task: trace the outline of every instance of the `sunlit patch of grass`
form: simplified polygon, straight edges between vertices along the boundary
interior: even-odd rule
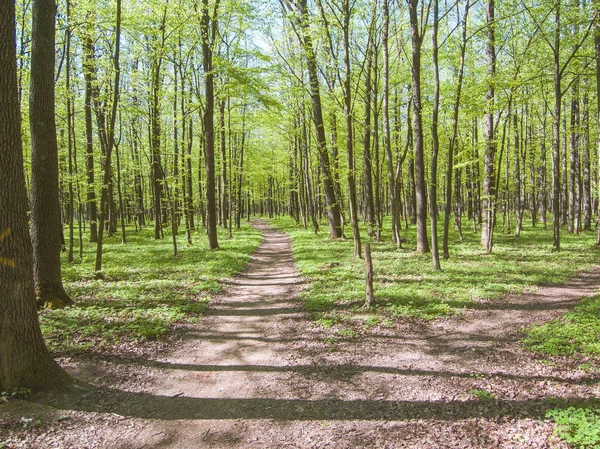
[[[599,249],[595,246],[596,232],[590,232],[574,235],[565,232],[561,236],[561,251],[552,251],[552,227],[545,230],[539,225],[534,229],[527,222],[520,237],[496,230],[493,254],[487,255],[480,244],[480,233],[474,234],[465,223],[464,241],[459,242],[457,232],[452,230],[450,237],[450,259],[441,261],[443,272],[433,270],[430,254],[416,254],[416,232],[414,226],[401,230],[401,236],[407,239],[403,249],[398,249],[392,244],[389,234],[384,234],[381,242],[371,241],[375,280],[374,288],[377,307],[369,314],[384,319],[395,318],[434,319],[459,313],[479,301],[497,298],[508,293],[521,293],[541,285],[562,283],[579,271],[593,266],[598,259]],[[353,259],[353,245],[350,228],[345,229],[349,239],[333,241],[329,239],[326,224],[318,235],[297,225],[293,220],[286,217],[271,220],[272,224],[291,236],[295,260],[302,275],[309,280],[309,287],[301,294],[306,309],[328,325],[334,315],[336,321],[340,321],[340,314],[347,316],[359,315],[364,300],[365,282],[365,261]],[[369,241],[365,227],[361,227],[363,244]],[[389,231],[390,223],[386,221],[384,229]]]
[[[187,248],[184,236],[179,237],[179,257],[173,257],[172,239],[154,240],[151,226],[137,232],[129,229],[127,245],[121,245],[119,235],[104,240],[104,280],[94,279],[95,244],[85,244],[84,257],[71,265],[63,261],[63,277],[66,290],[75,301],[76,306],[60,310],[43,310],[40,314],[41,327],[48,345],[53,352],[63,354],[84,351],[106,350],[124,343],[162,338],[178,323],[195,320],[206,308],[209,294],[220,291],[224,281],[243,270],[261,241],[261,233],[245,224],[240,231],[234,231],[234,238],[230,240],[225,232],[220,235],[220,250],[209,251],[204,232],[197,232],[194,236],[194,245]]]
[[[532,326],[525,331],[524,343],[530,349],[544,354],[566,356],[581,354],[600,356],[600,343],[599,339],[600,333],[600,295],[584,299],[577,305],[573,311],[566,313],[561,317],[541,325]]]

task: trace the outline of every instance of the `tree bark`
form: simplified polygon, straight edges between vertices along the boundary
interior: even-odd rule
[[[205,104],[204,118],[206,185],[206,217],[209,249],[213,250],[219,248],[217,233],[217,210],[215,186],[215,147],[214,124],[214,108],[215,104],[214,85],[213,58],[213,46],[215,41],[217,24],[216,17],[219,2],[217,1],[214,9],[215,17],[210,18],[208,0],[202,0],[202,8],[201,31],[203,59],[203,67],[205,75]]]
[[[553,211],[554,218],[553,231],[553,246],[555,250],[560,250],[560,198],[561,194],[560,157],[560,135],[562,94],[561,87],[560,58],[560,3],[557,2],[555,18],[555,41],[553,50],[554,54],[553,68],[554,70],[554,81],[555,99],[554,112],[553,135]]]
[[[450,216],[452,209],[452,197],[455,147],[458,136],[458,130],[460,106],[464,74],[465,58],[467,39],[467,24],[468,14],[470,7],[470,2],[467,0],[464,15],[462,22],[462,37],[460,49],[460,59],[457,83],[456,95],[453,108],[452,133],[448,149],[448,164],[446,174],[445,212],[444,217],[443,242],[443,259],[449,259],[449,238]],[[457,224],[459,226],[458,207],[455,213]],[[459,193],[458,188],[454,195],[458,196]],[[460,181],[456,184],[460,187]]]
[[[55,48],[55,21],[56,5],[54,0],[37,0],[33,2],[31,72],[30,117],[32,152],[31,224],[34,261],[34,276],[38,301],[41,306],[47,304],[57,308],[74,303],[66,293],[62,285],[60,256],[61,246],[61,214],[59,200],[59,185],[58,148],[55,119],[55,92],[54,88]]]
[[[349,4],[349,0],[343,0],[342,4],[343,14],[344,56],[344,63],[346,72],[346,76],[344,82],[344,109],[346,125],[346,140],[348,167],[348,179],[349,199],[350,217],[353,234],[354,250],[354,258],[362,258],[361,238],[358,221],[357,198],[356,189],[354,159],[354,142],[353,125],[351,75],[350,52],[350,20],[351,12]]]
[[[434,85],[434,100],[432,118],[432,144],[431,177],[430,200],[430,215],[432,238],[431,246],[432,248],[432,259],[435,270],[441,271],[441,267],[439,257],[439,252],[437,222],[437,163],[439,148],[438,121],[439,117],[440,89],[438,54],[439,49],[438,44],[439,12],[439,0],[433,0],[434,16],[432,43],[433,51]]]
[[[297,16],[296,20],[299,28],[298,37],[302,44],[306,59],[309,78],[311,99],[313,108],[313,120],[316,130],[317,143],[323,190],[326,203],[326,212],[330,233],[330,238],[335,239],[343,237],[340,208],[336,196],[329,160],[320,92],[320,85],[318,77],[318,70],[314,48],[309,26],[308,19],[307,0],[298,0],[296,3]],[[283,0],[286,7],[291,8],[291,3],[287,3]]]
[[[391,146],[391,136],[389,112],[389,59],[388,48],[389,26],[389,9],[388,0],[383,0],[383,13],[384,19],[382,36],[383,58],[383,87],[384,91],[383,100],[383,113],[384,141],[388,174],[389,200],[391,208],[392,224],[392,239],[396,244],[398,248],[402,248],[402,243],[399,230],[400,230],[399,216],[398,212],[399,206],[399,202],[396,196],[395,177]]]
[[[111,167],[112,153],[115,142],[115,131],[116,117],[119,103],[120,69],[119,61],[120,57],[121,16],[121,0],[117,0],[116,16],[115,47],[113,60],[114,68],[114,74],[112,98],[112,105],[109,123],[109,127],[106,134],[106,152],[104,160],[104,164],[103,181],[101,193],[100,212],[98,242],[97,241],[95,266],[96,276],[101,276],[103,252],[103,230],[108,208],[109,194],[109,188],[112,183],[112,172]]]
[[[484,158],[484,174],[483,197],[482,207],[483,217],[481,244],[485,246],[487,253],[491,253],[493,244],[492,237],[493,216],[495,188],[495,175],[494,170],[496,147],[494,127],[494,103],[495,95],[494,80],[496,69],[495,33],[494,0],[488,0],[486,11],[487,35],[488,83],[488,90],[486,96],[487,105],[484,120],[484,127],[486,148]]]
[[[2,288],[0,292],[0,391],[9,391],[19,388],[30,388],[36,390],[64,387],[69,381],[69,377],[52,359],[44,343],[38,321],[32,268],[33,264],[32,246],[28,230],[27,209],[27,196],[24,177],[16,62],[15,3],[7,0],[0,9],[0,211],[0,284]],[[44,50],[38,46],[37,51]]]
[[[412,88],[413,110],[413,134],[415,178],[416,213],[417,239],[417,252],[424,253],[429,251],[429,244],[427,236],[427,197],[425,179],[424,146],[423,137],[422,108],[421,81],[421,50],[423,37],[419,28],[418,11],[419,0],[407,0],[408,2],[411,27],[412,45]]]
[[[93,124],[92,120],[93,100],[93,83],[94,79],[93,75],[94,65],[94,46],[91,34],[92,27],[89,23],[87,29],[83,37],[83,60],[85,87],[85,116],[86,138],[86,164],[87,186],[87,202],[90,237],[90,242],[97,242],[97,210],[95,186],[94,152],[93,141]]]

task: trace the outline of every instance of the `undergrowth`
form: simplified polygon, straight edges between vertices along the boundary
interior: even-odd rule
[[[561,317],[544,324],[530,327],[525,332],[524,344],[530,349],[544,354],[565,356],[579,354],[583,354],[600,356],[600,342],[598,338],[600,334],[600,295],[583,299],[572,312],[567,312]]]
[[[451,259],[441,261],[443,272],[433,270],[430,254],[415,253],[416,239],[414,226],[401,230],[401,237],[407,239],[403,249],[397,249],[389,235],[384,233],[380,242],[368,239],[365,226],[360,228],[364,244],[370,240],[375,274],[374,288],[377,307],[366,314],[361,308],[364,302],[365,261],[353,258],[353,244],[350,228],[345,229],[350,238],[333,241],[329,239],[326,223],[322,223],[321,230],[318,235],[296,224],[293,219],[285,217],[271,220],[272,225],[291,235],[295,260],[301,273],[309,282],[309,287],[301,294],[306,310],[312,313],[317,321],[326,326],[332,326],[347,320],[370,320],[383,321],[396,318],[412,318],[429,320],[458,313],[465,309],[477,306],[477,302],[493,299],[508,293],[518,293],[532,289],[539,285],[561,283],[581,270],[592,266],[597,260],[599,250],[595,246],[596,234],[592,232],[575,235],[565,234],[561,238],[561,252],[552,251],[552,228],[525,226],[519,238],[499,230],[495,233],[494,251],[488,256],[480,244],[480,234],[471,232],[465,222],[464,240],[459,242],[457,232],[452,230],[450,244]],[[391,225],[387,221],[383,229],[389,230]]]
[[[104,240],[104,280],[94,279],[95,244],[85,243],[83,258],[70,265],[63,259],[63,280],[66,290],[76,303],[73,307],[57,310],[45,309],[40,314],[42,331],[49,347],[54,353],[63,354],[85,351],[102,351],[126,346],[136,341],[150,340],[165,336],[175,324],[196,319],[206,308],[209,293],[219,292],[224,280],[243,270],[261,240],[260,232],[245,225],[230,240],[224,232],[219,238],[220,250],[208,251],[206,236],[200,232],[195,233],[193,246],[186,248],[184,235],[179,238],[179,257],[172,257],[172,239],[155,240],[150,226],[136,233],[132,228],[127,234],[128,244],[121,245],[119,234]]]
[[[584,299],[571,311],[558,318],[541,325],[534,325],[525,330],[524,343],[531,350],[551,356],[566,356],[572,358],[578,358],[582,356],[600,356],[600,344],[598,340],[600,333],[600,295]],[[551,409],[546,413],[546,417],[553,419],[555,423],[554,436],[578,449],[600,448],[600,405],[596,401],[575,406]],[[595,369],[593,365],[586,363],[580,365],[580,369],[591,370]]]
[[[586,402],[579,405],[567,407],[560,407],[546,411],[546,418],[554,419],[555,425],[553,436],[567,443],[577,449],[596,449],[600,448],[600,405],[595,401]]]

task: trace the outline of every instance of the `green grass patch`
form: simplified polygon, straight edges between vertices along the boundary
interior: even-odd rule
[[[225,232],[220,235],[220,250],[208,251],[207,239],[203,232],[197,232],[194,236],[194,245],[187,248],[185,237],[181,236],[178,241],[179,255],[173,258],[172,239],[154,240],[150,225],[139,232],[129,229],[127,245],[120,244],[120,235],[105,239],[103,264],[105,280],[94,279],[95,244],[85,244],[83,258],[70,265],[63,259],[63,277],[66,290],[77,304],[73,307],[57,310],[45,309],[40,314],[41,327],[47,343],[53,352],[63,354],[85,351],[103,351],[135,341],[152,340],[165,336],[176,323],[194,320],[206,309],[209,294],[219,291],[226,279],[243,270],[262,239],[260,232],[245,224],[240,231],[234,231],[234,238],[230,240]]]
[[[525,332],[524,343],[529,349],[549,355],[562,356],[567,356],[579,354],[594,355],[600,355],[600,295],[583,299],[572,312],[567,312],[561,317],[544,324],[530,327]]]
[[[600,448],[600,404],[596,401],[590,401],[579,405],[567,407],[561,407],[549,410],[546,414],[546,418],[553,419],[555,423],[553,436],[569,444],[573,447],[579,449],[596,449]]]
[[[477,399],[483,401],[487,401],[495,399],[495,398],[492,393],[484,389],[472,389],[468,391],[468,393]]]
[[[416,254],[416,233],[414,225],[401,231],[401,236],[408,240],[403,249],[397,249],[389,236],[390,223],[386,221],[381,242],[371,241],[375,278],[374,288],[377,305],[376,310],[368,313],[370,323],[375,315],[381,319],[412,318],[429,320],[452,315],[472,306],[478,300],[486,300],[510,293],[519,293],[543,284],[559,284],[578,272],[597,263],[599,251],[595,244],[596,232],[585,232],[579,235],[561,234],[561,252],[552,251],[552,227],[545,230],[539,225],[535,228],[526,225],[520,237],[496,230],[493,254],[487,256],[480,244],[480,233],[473,233],[465,222],[464,239],[461,243],[455,230],[451,231],[450,260],[441,260],[443,272],[432,269],[431,254]],[[301,273],[309,282],[309,287],[301,294],[306,310],[313,313],[324,325],[333,325],[340,321],[340,314],[346,317],[361,314],[360,308],[364,301],[365,261],[353,259],[353,245],[350,228],[345,228],[349,239],[333,241],[329,239],[327,226],[324,222],[318,235],[297,225],[292,219],[284,217],[271,220],[272,224],[291,236],[295,260]],[[363,244],[369,241],[365,227],[361,227]]]

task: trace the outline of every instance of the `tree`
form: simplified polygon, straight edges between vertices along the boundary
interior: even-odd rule
[[[38,301],[41,305],[48,304],[57,307],[74,304],[62,286],[60,257],[61,245],[61,232],[62,226],[59,199],[58,147],[55,118],[55,84],[54,79],[55,57],[55,23],[56,5],[54,0],[35,0],[33,4],[30,103],[30,122],[32,145],[31,213],[34,262],[34,276]]]
[[[121,0],[117,0],[116,11],[116,21],[114,59],[113,58],[114,70],[114,76],[112,98],[112,106],[108,129],[106,133],[106,141],[105,156],[103,166],[103,180],[101,194],[100,210],[99,229],[96,252],[95,269],[97,275],[100,275],[102,268],[104,225],[108,209],[109,195],[109,187],[112,182],[112,152],[115,145],[115,129],[117,112],[119,103],[120,81],[120,49],[121,27]]]
[[[434,15],[433,22],[433,33],[432,37],[434,76],[434,100],[432,122],[432,134],[433,142],[432,149],[431,172],[430,205],[430,215],[432,238],[432,259],[435,270],[441,270],[439,254],[437,223],[437,164],[439,148],[439,139],[438,128],[439,114],[440,92],[439,65],[438,57],[439,51],[438,40],[439,18],[439,0],[433,0]]]
[[[486,97],[486,109],[484,119],[485,144],[483,198],[482,206],[483,212],[483,222],[481,240],[481,244],[485,246],[488,253],[491,253],[493,241],[493,226],[495,185],[495,162],[496,148],[494,124],[495,90],[496,60],[495,35],[495,4],[494,0],[488,0],[486,10],[487,40],[488,85]]]
[[[384,141],[388,175],[388,180],[392,219],[392,237],[398,248],[402,248],[402,243],[400,235],[400,217],[398,211],[400,204],[399,199],[396,195],[396,186],[394,168],[392,157],[391,142],[391,135],[389,111],[389,93],[390,89],[389,82],[390,77],[389,56],[389,9],[388,0],[383,0],[383,13],[384,19],[382,36],[383,58],[383,111]]]
[[[309,16],[306,0],[298,0],[294,2],[290,0],[279,0],[294,16],[295,31],[304,51],[309,76],[310,92],[313,109],[313,121],[316,129],[317,141],[317,146],[327,210],[327,216],[331,238],[334,239],[343,237],[340,208],[336,195],[329,160],[320,90],[316,56],[310,31]]]
[[[207,218],[207,230],[210,250],[219,248],[217,233],[217,210],[215,186],[215,144],[214,121],[214,109],[215,105],[213,59],[213,49],[217,34],[217,19],[219,0],[216,0],[214,7],[212,17],[210,13],[208,0],[202,0],[201,27],[202,48],[203,60],[203,67],[205,75],[205,100],[206,102],[204,114],[205,148],[206,183]]]
[[[421,7],[419,12],[420,0],[407,0],[409,11],[411,28],[412,52],[412,68],[411,66],[412,80],[413,122],[413,135],[415,174],[416,214],[417,226],[417,252],[425,253],[430,251],[427,235],[427,199],[425,179],[424,144],[423,139],[422,101],[421,84],[421,50],[425,28],[423,24],[419,24],[419,16],[424,20],[426,20]]]
[[[58,387],[68,384],[69,377],[52,359],[44,344],[37,317],[36,302],[32,269],[33,263],[32,247],[27,225],[27,199],[23,167],[22,144],[20,130],[20,116],[16,67],[15,3],[11,1],[4,1],[0,10],[0,193],[0,269],[0,283],[2,287],[0,294],[0,391],[7,391],[24,387],[38,390]]]
[[[449,237],[450,215],[452,208],[452,186],[454,167],[454,154],[458,136],[458,132],[460,105],[462,93],[465,63],[465,57],[467,41],[467,24],[470,5],[470,1],[466,0],[462,22],[462,28],[460,48],[460,59],[457,80],[457,87],[455,99],[453,107],[452,124],[452,132],[448,148],[448,164],[446,174],[445,208],[443,238],[443,259],[449,259]],[[454,193],[458,196],[458,191]],[[455,215],[459,215],[458,210]]]

